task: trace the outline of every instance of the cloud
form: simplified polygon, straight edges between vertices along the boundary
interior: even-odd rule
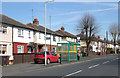
[[[114,7],[112,8],[100,9],[90,10],[80,11],[68,12],[67,13],[52,15],[55,16],[59,16],[68,15],[79,14],[87,12],[91,13],[92,12],[98,12],[109,11],[117,9],[118,8]]]

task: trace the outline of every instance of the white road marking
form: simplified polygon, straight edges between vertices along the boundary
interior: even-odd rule
[[[80,71],[77,71],[73,73],[69,74],[64,77],[66,77],[76,74],[82,72],[82,70],[78,70]]]
[[[89,69],[93,68],[97,66],[99,66],[99,64],[95,64],[97,65],[91,66],[90,65]]]
[[[120,58],[115,58],[118,59]]]
[[[105,64],[111,61],[107,61],[102,63]]]

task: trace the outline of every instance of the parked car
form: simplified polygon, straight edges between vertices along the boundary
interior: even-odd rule
[[[52,62],[58,62],[59,64],[60,60],[60,57],[58,55],[51,51],[48,51],[46,52],[47,56],[47,64],[48,64]],[[35,63],[44,62],[45,62],[45,52],[40,52],[36,54],[35,53],[34,61]]]

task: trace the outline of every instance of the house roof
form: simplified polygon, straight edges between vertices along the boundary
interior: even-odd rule
[[[45,27],[43,27],[43,26],[30,23],[27,23],[29,24],[25,24],[33,28],[35,29],[33,30],[39,31],[44,33],[45,31]],[[62,35],[49,29],[47,27],[46,30],[47,35],[48,34],[52,34],[60,36],[62,36]]]
[[[0,24],[1,23],[5,25],[6,24],[11,25],[16,27],[20,27],[24,28],[33,29],[33,28],[26,25],[11,18],[5,15],[0,14],[0,18],[2,18],[2,20],[0,20]]]
[[[105,41],[101,39],[94,36],[92,37],[92,41],[99,41],[105,43]],[[79,34],[75,36],[80,37],[81,40],[85,40],[86,38],[86,36],[82,33]]]
[[[64,36],[65,37],[70,37],[74,38],[78,37],[64,30],[57,30],[54,32],[56,32]]]

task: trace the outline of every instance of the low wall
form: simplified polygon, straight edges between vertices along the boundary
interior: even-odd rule
[[[34,58],[35,54],[33,53],[20,53],[18,54],[13,54],[14,58],[14,64],[24,63],[29,62],[33,62],[34,60]]]

